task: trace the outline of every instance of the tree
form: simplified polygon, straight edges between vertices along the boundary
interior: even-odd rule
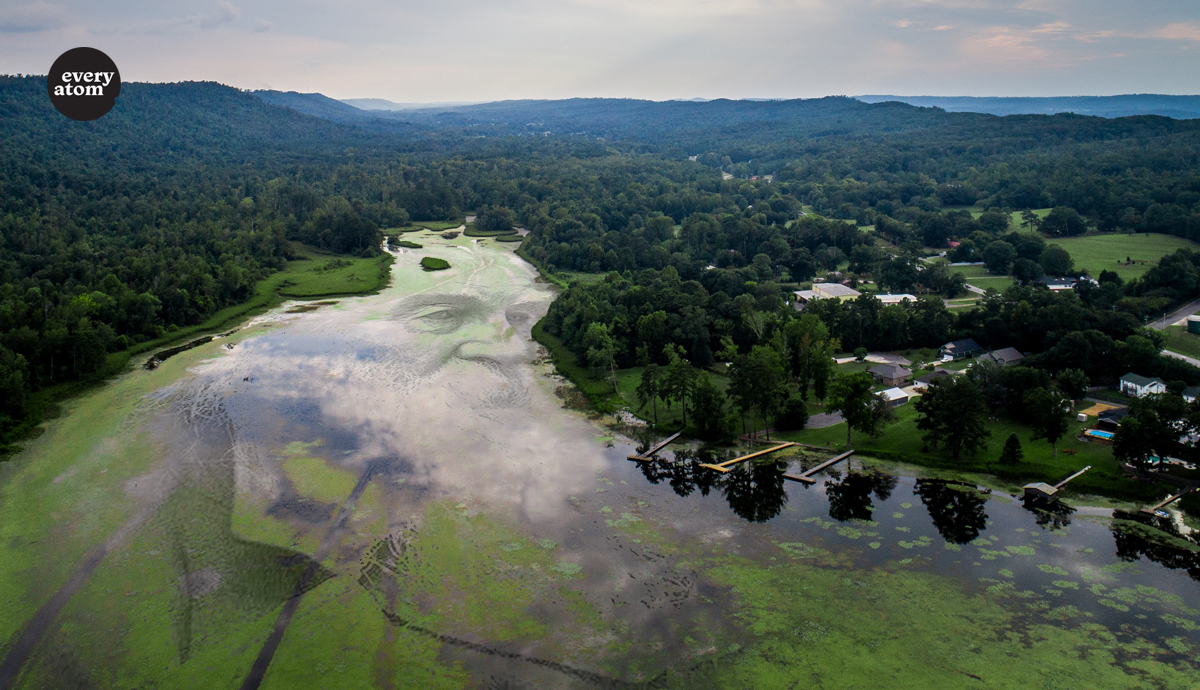
[[[687,427],[687,405],[694,389],[697,374],[696,370],[683,356],[683,349],[677,345],[668,344],[664,351],[669,361],[667,366],[662,388],[669,395],[671,399],[680,401],[683,407],[683,426]]]
[[[856,362],[863,362],[869,353],[868,349],[860,346],[854,349],[853,355]]]
[[[835,379],[830,389],[826,405],[828,411],[840,413],[847,424],[847,447],[851,442],[851,431],[856,430],[870,434],[875,428],[876,423],[872,403],[875,398],[873,391],[873,382],[871,376],[865,372],[842,375]]]
[[[983,259],[989,271],[996,274],[1008,274],[1013,261],[1017,256],[1015,248],[1009,243],[1002,240],[998,240],[988,244],[983,253]]]
[[[1087,229],[1086,221],[1075,209],[1062,206],[1054,208],[1043,218],[1039,228],[1043,233],[1053,236],[1073,236],[1083,234]]]
[[[730,388],[733,396],[745,415],[749,411],[752,415],[752,425],[756,434],[757,428],[757,419],[762,419],[767,426],[787,397],[787,383],[785,370],[778,353],[769,346],[755,345],[749,354],[740,355],[735,361],[730,371]],[[769,428],[766,437],[769,439]]]
[[[1016,281],[1023,285],[1028,285],[1038,280],[1042,275],[1042,267],[1035,261],[1021,257],[1019,257],[1013,260],[1010,269],[1011,274]]]
[[[642,372],[641,378],[635,392],[639,402],[639,410],[643,409],[647,404],[651,404],[653,412],[654,423],[657,427],[657,400],[660,395],[660,390],[662,382],[662,370],[659,365],[652,363],[645,366]]]
[[[1032,440],[1044,439],[1051,443],[1057,458],[1057,443],[1068,430],[1070,408],[1067,400],[1059,391],[1043,388],[1036,388],[1025,393],[1024,401],[1033,431]]]
[[[475,221],[476,228],[481,231],[488,232],[502,233],[511,231],[514,227],[515,219],[513,212],[508,207],[483,205]]]
[[[990,432],[986,427],[987,406],[984,397],[971,379],[964,376],[951,376],[934,380],[923,395],[915,401],[914,406],[918,413],[917,428],[925,432],[923,439],[926,444],[935,448],[942,444],[951,452],[953,459],[959,459],[964,452],[973,454],[985,448]]]
[[[918,281],[919,277],[918,271],[908,259],[897,257],[884,264],[878,278],[879,283],[886,287],[892,292],[906,292]]]
[[[802,430],[806,425],[809,417],[806,400],[798,397],[789,397],[775,421],[776,428],[785,431],[793,431]]]
[[[1090,381],[1087,375],[1080,369],[1064,369],[1058,372],[1054,379],[1055,385],[1065,394],[1070,398],[1074,400],[1079,400],[1084,397],[1090,385]]]
[[[1042,253],[1038,261],[1042,269],[1047,275],[1056,276],[1062,276],[1071,275],[1074,269],[1073,260],[1069,253],[1059,245],[1051,244]]]
[[[1035,230],[1041,225],[1041,220],[1033,210],[1026,210],[1021,213],[1022,222],[1022,226],[1031,230]]]
[[[874,440],[883,435],[884,427],[895,420],[895,412],[893,407],[885,400],[881,396],[875,395],[872,400],[869,407],[870,415],[869,428],[864,431]]]
[[[1006,465],[1016,465],[1020,463],[1023,458],[1023,452],[1018,438],[1016,434],[1012,432],[1006,441],[999,459],[1000,463]]]
[[[711,439],[722,435],[726,429],[725,405],[726,394],[717,388],[707,372],[702,372],[697,378],[691,395],[692,399],[694,422],[702,438]]]
[[[607,325],[600,323],[591,323],[588,328],[583,343],[586,350],[586,358],[595,375],[602,377],[606,371],[611,373],[613,389],[618,390],[615,376],[614,359],[615,346]]]

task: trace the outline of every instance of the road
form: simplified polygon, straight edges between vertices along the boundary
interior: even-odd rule
[[[1200,311],[1200,299],[1197,299],[1168,314],[1163,318],[1153,321],[1148,325],[1157,330],[1163,330],[1169,325],[1186,318],[1188,316]]]
[[[1160,354],[1167,356],[1176,358],[1187,362],[1195,366],[1200,367],[1200,360],[1182,354],[1167,350],[1163,350]]]

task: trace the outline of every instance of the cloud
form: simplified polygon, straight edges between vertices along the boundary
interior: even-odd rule
[[[204,16],[200,19],[199,26],[203,29],[210,29],[215,28],[223,24],[231,23],[241,17],[241,9],[235,6],[227,0],[222,0],[217,3],[218,13],[213,16]]]
[[[1195,24],[1181,23],[1175,23],[1166,26],[1151,35],[1152,37],[1170,40],[1200,41],[1200,27]]]
[[[70,15],[65,9],[39,0],[32,4],[0,10],[0,33],[24,33],[45,31],[64,27],[70,23]]]
[[[260,17],[256,19],[253,31],[257,33],[266,33],[272,31],[274,28],[274,23]]]

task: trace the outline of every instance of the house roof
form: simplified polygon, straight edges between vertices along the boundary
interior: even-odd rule
[[[1131,372],[1121,377],[1121,381],[1130,383],[1140,387],[1144,387],[1156,383],[1161,385],[1165,385],[1165,382],[1156,377],[1150,378],[1144,377]]]
[[[895,294],[878,294],[874,296],[885,305],[894,304],[898,304],[904,301],[911,301],[915,303],[917,301],[915,295],[904,293],[899,293]]]
[[[1130,411],[1128,407],[1119,407],[1103,411],[1098,416],[1099,419],[1112,422],[1118,422],[1125,417],[1129,415]]]
[[[1195,398],[1200,397],[1200,387],[1187,387],[1182,391],[1182,396],[1186,398]]]
[[[942,349],[948,349],[958,351],[966,351],[968,352],[982,349],[977,342],[969,338],[961,340],[949,342],[942,346]]]
[[[816,291],[812,290],[800,290],[793,293],[798,299],[804,301],[808,301],[812,299],[821,297]]]
[[[928,384],[937,379],[952,376],[949,372],[939,369],[916,379],[919,382]]]
[[[908,370],[895,364],[888,363],[879,365],[870,369],[869,373],[888,378],[900,378],[909,376],[912,373]]]
[[[1010,347],[993,351],[984,356],[984,358],[1007,364],[1015,363],[1024,359],[1024,355],[1014,348]]]
[[[909,395],[899,388],[893,387],[880,392],[877,394],[886,401],[891,402],[902,398],[907,399]]]

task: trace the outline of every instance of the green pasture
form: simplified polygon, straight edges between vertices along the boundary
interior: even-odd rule
[[[1126,281],[1142,275],[1156,264],[1160,258],[1181,248],[1200,250],[1200,244],[1176,236],[1153,233],[1135,234],[1112,234],[1092,235],[1069,238],[1047,238],[1047,243],[1059,245],[1069,252],[1077,269],[1087,269],[1090,275],[1097,277],[1102,270],[1114,271]],[[1126,258],[1134,260],[1132,265],[1126,264]]]

